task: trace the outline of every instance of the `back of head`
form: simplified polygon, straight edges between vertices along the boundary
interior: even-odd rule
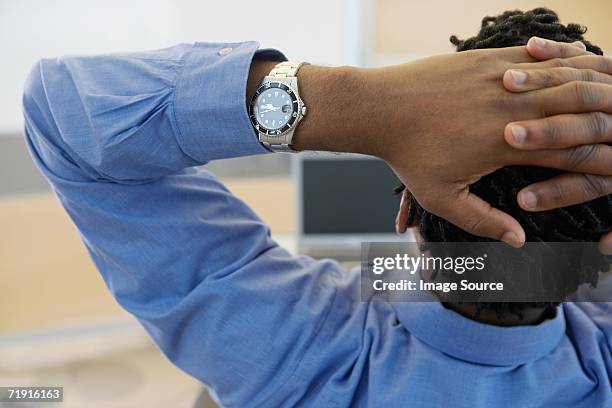
[[[612,229],[612,196],[602,197],[587,203],[543,212],[526,212],[519,207],[516,200],[518,191],[529,184],[545,180],[560,174],[559,170],[521,166],[502,168],[482,178],[471,186],[471,191],[491,204],[515,217],[525,229],[527,241],[544,242],[597,242],[601,235]],[[531,36],[536,36],[562,42],[582,41],[590,52],[602,55],[602,50],[582,38],[586,28],[576,24],[561,25],[556,13],[546,8],[538,8],[527,12],[515,11],[507,11],[497,17],[485,17],[478,35],[461,41],[452,35],[451,41],[459,51],[484,48],[496,48],[525,45]],[[474,236],[425,210],[413,199],[411,203],[411,217],[418,219],[421,234],[426,241],[433,242],[489,241],[489,239]]]
[[[482,178],[470,187],[471,191],[495,207],[508,213],[519,221],[525,230],[527,242],[597,242],[602,235],[612,229],[612,194],[583,204],[541,212],[526,212],[519,207],[516,200],[518,191],[530,184],[549,179],[560,174],[558,170],[521,166],[502,168]],[[536,36],[561,42],[569,42],[582,41],[590,52],[602,55],[603,50],[583,39],[586,28],[576,24],[561,25],[556,13],[546,8],[538,8],[527,12],[515,11],[507,11],[498,16],[484,18],[478,35],[461,41],[454,36],[450,39],[459,51],[486,48],[498,48],[525,45],[531,36]],[[493,240],[474,236],[443,219],[423,209],[416,200],[411,199],[411,213],[409,217],[409,225],[416,221],[421,234],[426,242],[480,242]],[[575,272],[581,275],[577,281],[595,283],[598,272],[597,268],[585,268]],[[490,307],[499,309],[499,305],[492,305]]]

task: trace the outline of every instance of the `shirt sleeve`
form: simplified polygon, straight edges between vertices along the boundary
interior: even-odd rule
[[[248,42],[240,44],[220,44],[198,43],[194,45],[182,45],[153,52],[50,59],[41,60],[34,68],[26,86],[24,103],[27,119],[37,101],[32,100],[32,93],[39,85],[47,100],[51,122],[57,127],[58,134],[55,142],[88,177],[118,182],[138,182],[150,180],[212,160],[267,152],[257,140],[246,110],[246,83],[252,59],[259,56],[283,61],[283,54],[270,50],[257,51],[258,43]],[[220,49],[233,50],[228,53],[219,53]]]
[[[252,58],[285,58],[276,51],[257,51],[257,43],[182,45],[154,52],[86,57],[69,57],[42,60],[34,67],[26,83],[23,100],[27,143],[34,159],[78,229],[91,256],[115,300],[138,319],[159,347],[177,366],[208,385],[225,406],[265,406],[270,399],[283,400],[289,381],[327,318],[342,271],[336,263],[292,256],[271,240],[267,226],[210,173],[193,167],[212,160],[267,152],[259,145],[246,113],[245,88]],[[229,54],[219,53],[221,48],[233,48]]]

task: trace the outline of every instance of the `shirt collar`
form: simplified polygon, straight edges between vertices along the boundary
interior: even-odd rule
[[[503,327],[481,323],[467,318],[445,307],[434,299],[429,301],[399,302],[392,303],[403,326],[413,335],[433,348],[458,359],[486,365],[509,366],[524,364],[538,359],[552,352],[560,342],[565,332],[565,319],[562,305],[556,308],[556,316],[537,325]]]

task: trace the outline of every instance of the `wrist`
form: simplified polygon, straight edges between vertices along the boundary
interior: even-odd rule
[[[374,125],[371,120],[373,115],[370,107],[371,95],[368,69],[344,66],[338,67],[329,67],[308,65],[301,68],[298,74],[299,89],[300,95],[308,109],[308,113],[297,127],[293,138],[292,147],[296,150],[311,150],[358,153],[377,155],[378,146],[373,141],[371,136]]]

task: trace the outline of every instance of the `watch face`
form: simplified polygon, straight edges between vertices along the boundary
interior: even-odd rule
[[[271,82],[261,86],[257,91],[250,109],[251,120],[260,132],[271,134],[280,134],[289,129],[296,119],[298,106],[297,98],[291,89],[284,84],[276,82]]]

